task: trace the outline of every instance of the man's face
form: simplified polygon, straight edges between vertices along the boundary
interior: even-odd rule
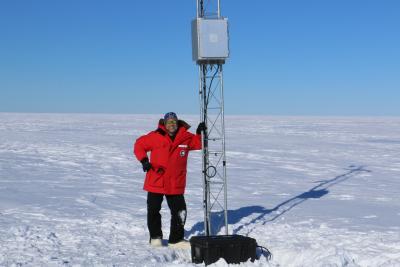
[[[178,128],[177,121],[176,119],[169,119],[165,122],[165,126],[167,131],[170,135],[175,134]]]

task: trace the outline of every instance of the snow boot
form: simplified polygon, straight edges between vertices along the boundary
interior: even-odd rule
[[[182,241],[179,241],[175,243],[170,243],[169,242],[168,247],[176,249],[189,249],[191,248],[190,244],[191,243],[185,240],[180,240]]]
[[[151,238],[149,242],[152,247],[162,247],[162,238],[156,237],[158,238]]]

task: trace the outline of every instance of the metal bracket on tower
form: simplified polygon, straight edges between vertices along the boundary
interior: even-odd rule
[[[220,0],[197,0],[197,17],[192,23],[193,58],[199,67],[200,120],[206,124],[207,129],[202,135],[202,142],[203,146],[202,153],[203,197],[205,235],[216,235],[218,230],[225,226],[225,234],[228,235],[227,192],[226,159],[225,146],[224,98],[223,85],[223,69],[222,67],[229,55],[228,38],[228,28],[227,19],[220,16]]]

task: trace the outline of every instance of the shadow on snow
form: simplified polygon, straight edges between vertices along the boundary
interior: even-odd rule
[[[322,197],[329,193],[328,187],[329,188],[350,178],[362,172],[372,172],[363,166],[358,166],[350,165],[345,173],[328,180],[317,181],[319,184],[313,187],[309,190],[291,198],[279,204],[271,209],[267,209],[261,206],[250,206],[244,207],[234,210],[228,210],[228,221],[231,225],[239,222],[240,220],[253,214],[258,214],[258,216],[246,223],[232,230],[235,235],[244,228],[261,220],[263,220],[263,226],[267,223],[275,220],[295,207],[310,199],[317,199]],[[213,234],[218,233],[224,225],[223,212],[216,212],[211,214],[212,230]],[[195,234],[204,234],[204,221],[195,223],[189,231],[185,231],[185,236],[189,236]]]

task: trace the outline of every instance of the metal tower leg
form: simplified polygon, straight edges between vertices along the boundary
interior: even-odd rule
[[[225,226],[225,234],[228,234],[227,197],[226,163],[225,142],[224,105],[223,82],[223,73],[222,64],[199,64],[200,82],[200,107],[201,121],[206,123],[207,130],[202,136],[203,147],[202,154],[202,164],[203,184],[204,226],[206,235],[216,235],[218,230]]]

